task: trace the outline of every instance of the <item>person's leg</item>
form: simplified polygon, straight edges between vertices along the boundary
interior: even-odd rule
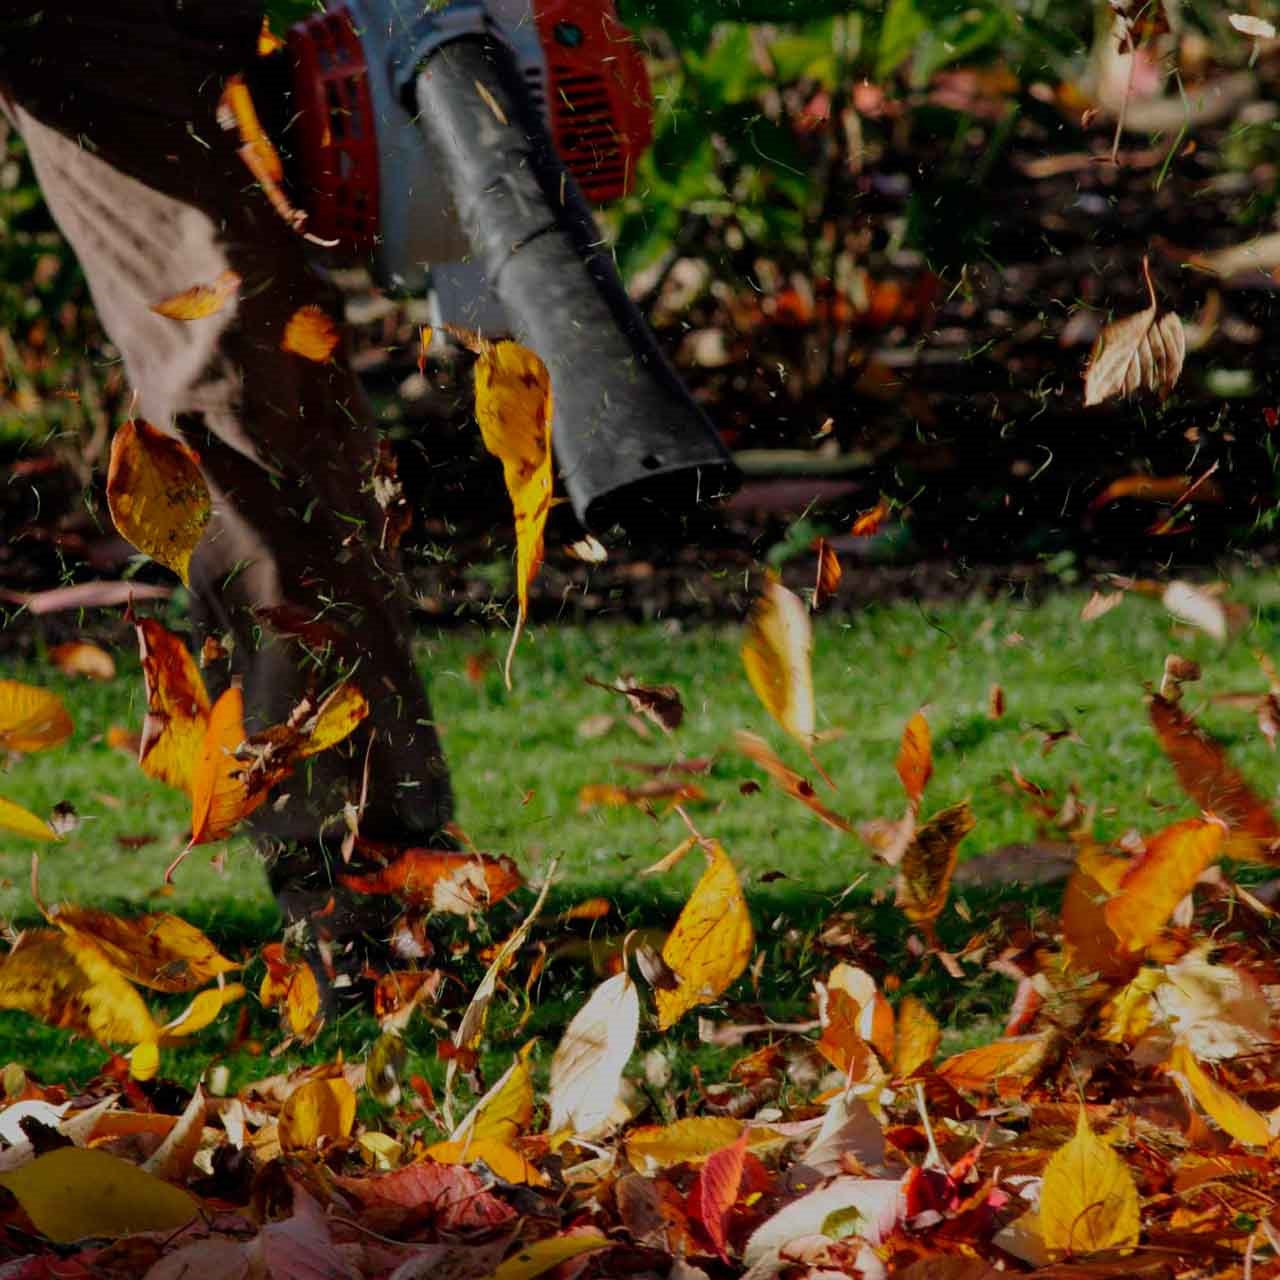
[[[371,704],[369,720],[348,742],[315,758],[281,787],[287,798],[260,808],[252,824],[278,862],[275,885],[291,915],[327,904],[344,804],[358,802],[367,778],[361,835],[397,843],[430,841],[449,820],[452,797],[428,702],[412,662],[406,617],[391,557],[379,549],[382,515],[371,490],[377,435],[342,346],[322,364],[280,350],[285,324],[301,305],[318,306],[340,323],[340,297],[308,265],[306,247],[250,177],[237,152],[238,138],[220,128],[216,116],[222,81],[239,56],[252,60],[256,22],[241,22],[238,42],[215,45],[174,33],[164,5],[130,2],[135,17],[101,17],[75,3],[0,53],[10,110],[26,141],[46,200],[81,260],[105,328],[123,356],[142,417],[177,432],[198,451],[216,512],[192,564],[191,584],[206,626],[233,636],[230,671],[243,679],[250,730],[283,720],[300,697],[351,672]],[[210,318],[186,324],[162,318],[150,306],[229,269],[240,277],[238,296]]]

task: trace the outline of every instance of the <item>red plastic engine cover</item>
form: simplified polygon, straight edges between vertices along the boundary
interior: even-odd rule
[[[633,37],[618,18],[613,0],[534,0],[535,19],[547,67],[546,103],[552,134],[562,159],[590,200],[600,203],[619,198],[632,188],[637,162],[652,140],[652,96],[643,57]]]

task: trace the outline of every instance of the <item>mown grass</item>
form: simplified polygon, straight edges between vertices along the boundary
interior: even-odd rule
[[[548,969],[527,1028],[552,1040],[590,983],[591,936],[668,922],[701,869],[697,854],[671,875],[641,880],[637,874],[686,834],[679,815],[624,809],[578,810],[584,783],[642,781],[624,762],[714,756],[706,803],[689,809],[702,831],[721,840],[740,867],[768,958],[759,990],[734,993],[776,1016],[805,1016],[809,986],[831,963],[812,946],[815,926],[835,909],[854,908],[886,968],[925,986],[958,1037],[1001,1016],[998,983],[968,987],[915,973],[902,946],[907,931],[889,906],[872,898],[887,881],[859,842],[819,824],[731,750],[734,729],[763,732],[795,767],[813,776],[801,752],[770,724],[741,673],[736,626],[691,630],[661,624],[536,629],[520,649],[514,692],[504,690],[496,663],[478,681],[467,677],[469,656],[501,653],[507,637],[475,629],[423,636],[420,653],[456,782],[459,820],[480,847],[511,853],[532,879],[556,856],[562,875],[543,936],[550,944],[566,941],[555,913],[582,897],[603,893],[616,904],[613,918],[578,930],[580,946]],[[1083,594],[1064,592],[1033,608],[1014,598],[930,606],[888,604],[817,622],[813,672],[823,729],[844,731],[818,749],[837,787],[828,802],[855,820],[900,814],[903,799],[893,766],[902,725],[925,704],[934,734],[935,771],[925,812],[968,797],[980,822],[963,849],[966,857],[1037,837],[1035,821],[1005,784],[1012,766],[1060,795],[1072,783],[1096,809],[1099,834],[1149,831],[1193,811],[1157,746],[1143,710],[1143,682],[1156,682],[1170,650],[1203,662],[1206,681],[1188,690],[1188,705],[1220,736],[1263,797],[1275,800],[1280,769],[1250,713],[1209,702],[1213,692],[1266,688],[1253,651],[1280,651],[1280,583],[1261,576],[1236,583],[1233,596],[1251,607],[1249,626],[1223,645],[1177,624],[1152,601],[1135,596],[1092,625],[1079,622]],[[105,686],[63,678],[45,665],[27,664],[5,673],[57,689],[74,715],[77,733],[65,747],[10,763],[0,793],[42,813],[62,799],[75,804],[83,823],[64,843],[41,851],[42,897],[134,910],[163,904],[207,928],[232,951],[250,953],[279,923],[249,844],[234,840],[222,875],[198,852],[179,870],[173,895],[160,897],[161,871],[182,844],[188,813],[183,797],[144,777],[130,758],[104,743],[109,725],[137,728],[142,716],[142,682],[132,653],[120,652],[120,677]],[[14,1013],[0,1014],[0,1060],[19,1059],[49,1078],[81,1076],[101,1063],[103,1054]],[[583,683],[587,674],[606,680],[622,672],[680,688],[689,714],[674,737],[634,732],[621,699]],[[17,927],[37,919],[29,884],[30,846],[0,834],[0,914]],[[1019,910],[1035,901],[1019,889],[963,890],[943,922],[955,941],[1013,900]],[[230,1042],[232,1018],[165,1062],[167,1073],[192,1078]],[[349,1012],[310,1053],[359,1052],[377,1030],[367,1016]],[[410,1034],[411,1066],[432,1076],[436,1028],[422,1020]],[[494,912],[493,933],[504,933],[528,903],[517,898]],[[583,737],[583,723],[602,714],[617,717],[602,737]],[[999,683],[1008,709],[999,721],[988,716],[989,689]],[[233,1079],[269,1069],[236,1051]],[[278,1040],[273,1017],[255,1012],[253,1035]],[[118,838],[146,834],[155,839],[140,850],[122,849]],[[497,1021],[514,1035],[515,1005]],[[761,791],[741,793],[746,780],[763,781]],[[1071,732],[1046,751],[1049,735]]]

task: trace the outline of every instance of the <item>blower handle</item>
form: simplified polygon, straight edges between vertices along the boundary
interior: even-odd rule
[[[605,529],[613,525],[662,524],[736,488],[740,477],[709,419],[695,404],[626,291],[575,179],[564,167],[509,49],[501,39],[471,32],[435,47],[403,84],[408,107],[445,167],[450,192],[479,262],[522,337],[548,365],[555,400],[553,441],[565,486],[577,516],[587,528]]]

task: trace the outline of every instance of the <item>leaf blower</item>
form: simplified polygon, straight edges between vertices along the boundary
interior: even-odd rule
[[[539,354],[550,371],[554,396],[553,446],[575,514],[587,528],[666,522],[735,487],[738,475],[710,421],[689,395],[625,290],[587,202],[613,199],[627,192],[651,133],[652,104],[643,59],[610,0],[460,0],[441,7],[403,0],[346,0],[292,28],[286,41],[292,74],[293,144],[310,231],[371,255],[382,284],[420,288],[426,267],[437,282],[448,277],[450,263],[473,262],[472,291],[493,290],[512,331]]]

